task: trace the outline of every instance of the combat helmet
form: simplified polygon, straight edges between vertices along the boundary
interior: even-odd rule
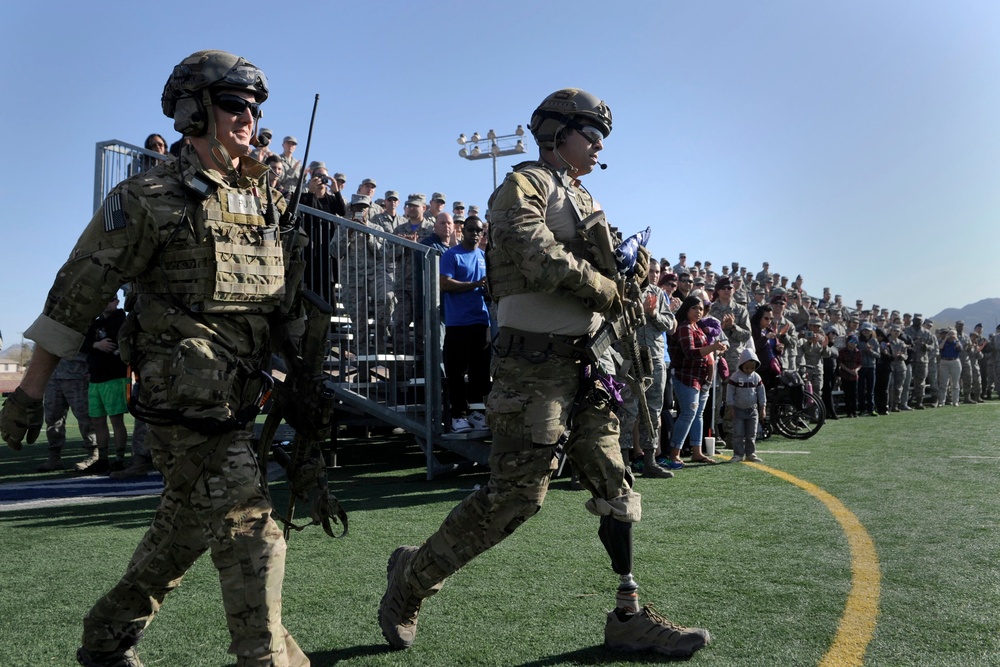
[[[584,125],[592,125],[601,131],[605,138],[610,134],[612,127],[612,115],[610,109],[602,100],[583,90],[574,88],[566,88],[555,92],[545,98],[532,115],[529,128],[540,148],[554,149],[559,139],[560,131],[567,127],[579,130]]]
[[[224,51],[214,50],[205,50],[193,53],[174,68],[164,87],[161,99],[163,113],[174,120],[174,129],[186,136],[200,136],[204,134],[212,121],[210,90],[221,88],[243,90],[253,93],[258,103],[264,102],[268,96],[268,86],[265,74],[246,59]]]

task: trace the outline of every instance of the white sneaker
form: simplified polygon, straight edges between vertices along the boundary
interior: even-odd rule
[[[455,418],[451,420],[452,431],[457,433],[464,432],[468,432],[472,430],[472,427],[469,422],[466,418]]]
[[[739,463],[743,461],[744,457],[740,455],[734,455],[729,459],[728,463]]]
[[[488,430],[486,416],[484,413],[476,411],[471,411],[467,417],[467,421],[474,430]]]
[[[755,462],[759,463],[764,461],[760,457],[755,454],[751,454],[746,457],[747,461],[751,462]]]

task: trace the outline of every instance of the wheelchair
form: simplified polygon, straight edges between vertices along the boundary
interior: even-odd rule
[[[825,422],[826,413],[820,396],[812,391],[803,378],[798,373],[791,371],[784,371],[773,388],[767,390],[767,418],[761,425],[760,439],[765,439],[775,433],[790,439],[803,440],[810,438],[820,430]]]

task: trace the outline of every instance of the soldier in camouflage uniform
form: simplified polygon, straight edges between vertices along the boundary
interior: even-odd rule
[[[165,484],[152,524],[136,549],[122,579],[84,616],[83,644],[76,657],[85,667],[142,667],[134,647],[166,597],[200,556],[209,550],[218,571],[233,653],[239,666],[306,666],[310,662],[281,623],[281,593],[286,546],[261,481],[248,429],[268,379],[262,370],[270,361],[274,337],[302,332],[293,314],[297,312],[305,238],[292,227],[280,227],[272,203],[283,210],[280,194],[265,189],[266,167],[247,156],[260,103],[268,97],[265,75],[245,59],[220,51],[200,51],[183,60],[168,79],[161,98],[164,112],[190,141],[179,157],[119,184],[106,198],[57,276],[42,313],[25,334],[37,343],[34,362],[0,415],[0,435],[15,449],[37,437],[37,403],[59,357],[76,354],[89,324],[123,284],[132,282],[138,305],[120,334],[120,350],[139,376],[134,412],[150,424],[146,445]]]
[[[906,361],[910,347],[902,337],[902,328],[900,324],[896,323],[890,326],[890,335],[887,345],[889,354],[891,358],[891,376],[889,392],[889,408],[891,412],[899,412],[902,407],[903,392],[906,375]]]
[[[489,285],[498,305],[499,330],[493,360],[494,386],[487,400],[488,420],[493,433],[490,482],[455,508],[440,527],[421,547],[400,546],[388,560],[388,586],[379,608],[379,625],[393,648],[409,648],[415,637],[418,610],[423,599],[439,591],[446,579],[479,554],[503,540],[541,508],[560,449],[564,450],[582,484],[592,494],[585,507],[600,518],[599,534],[620,579],[616,608],[606,618],[605,643],[614,649],[651,649],[670,655],[689,655],[709,642],[707,631],[677,627],[646,606],[640,610],[632,574],[631,526],[641,517],[640,496],[632,490],[633,476],[623,462],[619,445],[619,427],[608,388],[613,368],[583,360],[585,347],[604,322],[605,314],[617,315],[622,307],[614,281],[600,274],[588,260],[589,244],[578,234],[578,225],[595,210],[595,202],[578,180],[596,167],[603,141],[611,131],[611,114],[604,102],[579,89],[565,89],[548,96],[533,114],[530,129],[540,147],[540,160],[517,164],[490,200]],[[639,265],[644,278],[649,255],[643,248]]]
[[[346,311],[351,318],[357,354],[368,355],[373,341],[375,350],[383,350],[393,312],[392,278],[381,255],[384,239],[338,225],[336,243],[331,245],[331,250],[339,253],[342,286],[341,297]],[[351,196],[349,216],[356,222],[369,226],[368,213],[371,202],[369,196],[356,194]],[[374,320],[374,330],[370,329],[369,319]]]
[[[968,334],[964,330],[965,322],[959,319],[955,325],[957,335],[957,339],[961,347],[959,355],[959,359],[961,366],[961,387],[960,391],[962,403],[969,404],[976,403],[972,396],[973,385],[973,373],[972,364],[970,358],[971,344],[971,340]]]
[[[925,382],[928,372],[928,365],[932,351],[936,344],[934,336],[922,327],[923,321],[921,314],[914,314],[912,321],[912,325],[903,331],[910,337],[913,353],[911,366],[912,370],[912,382],[910,395],[912,399],[914,408],[919,410],[924,409]]]
[[[96,436],[89,416],[88,387],[89,379],[86,353],[79,352],[60,360],[53,373],[45,389],[44,402],[44,416],[48,446],[48,459],[36,468],[36,472],[48,472],[65,469],[61,456],[66,439],[66,420],[71,409],[78,422],[85,450],[96,452],[97,448]]]

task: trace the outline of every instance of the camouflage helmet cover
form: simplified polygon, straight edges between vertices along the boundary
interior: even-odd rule
[[[210,103],[202,93],[207,90],[220,88],[243,90],[253,93],[258,103],[265,101],[268,96],[268,86],[265,74],[246,59],[224,51],[214,50],[197,51],[174,68],[164,87],[161,99],[163,113],[174,120],[174,126],[177,131],[188,136],[198,136],[204,133],[207,127],[207,115],[205,105]]]
[[[559,90],[545,98],[532,115],[529,128],[540,148],[554,148],[557,142],[559,131],[568,126],[578,128],[586,124],[592,125],[599,129],[605,138],[610,134],[612,127],[612,115],[609,107],[600,98],[580,89],[569,88]]]

